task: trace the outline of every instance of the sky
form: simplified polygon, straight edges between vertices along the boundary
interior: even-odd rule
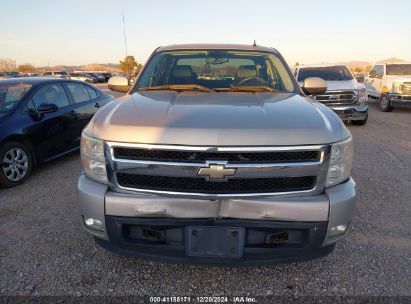
[[[229,43],[252,44],[255,39],[258,45],[273,47],[280,51],[289,63],[325,63],[357,60],[373,62],[394,56],[411,62],[411,0],[405,0],[355,0],[334,1],[326,0],[297,1],[293,0],[280,1],[274,0],[207,0],[201,1],[127,0],[0,0],[0,57],[15,60],[17,64],[30,63],[36,66],[77,65],[92,63],[117,63],[126,56],[123,32],[122,11],[125,17],[128,54],[134,56],[139,63],[144,63],[156,47],[179,43]]]

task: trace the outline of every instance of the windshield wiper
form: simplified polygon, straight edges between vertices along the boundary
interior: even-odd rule
[[[279,91],[268,86],[233,86],[233,87],[225,89],[221,89],[221,91],[236,92],[255,92],[266,91],[278,93]]]
[[[204,86],[192,84],[188,84],[190,85],[163,85],[159,86],[147,87],[139,88],[138,91],[142,91],[161,90],[166,90],[185,91],[190,91],[197,90],[203,92],[216,92],[215,90]]]

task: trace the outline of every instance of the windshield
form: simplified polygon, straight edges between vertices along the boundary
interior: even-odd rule
[[[147,65],[138,81],[134,90],[159,90],[163,89],[172,90],[197,90],[206,91],[211,88],[214,91],[227,91],[236,90],[240,87],[245,91],[294,92],[296,89],[288,71],[280,58],[272,53],[249,51],[201,50],[194,51],[177,50],[157,53],[153,56]]]
[[[32,86],[31,84],[16,83],[14,84],[9,83],[5,84],[0,84],[0,115],[11,111],[17,107],[20,102],[28,92]]]
[[[318,77],[324,80],[329,81],[343,81],[350,80],[354,79],[347,67],[342,65],[342,66],[315,67],[300,68],[298,75],[298,81],[301,82],[310,77]]]
[[[63,71],[59,72],[55,72],[56,75],[67,75],[67,72]]]
[[[389,75],[411,75],[411,64],[387,64],[386,67],[386,74]]]

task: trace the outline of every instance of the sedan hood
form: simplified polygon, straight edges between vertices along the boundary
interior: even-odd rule
[[[101,109],[95,116],[93,120],[93,136],[108,141],[135,143],[189,145],[216,146],[268,146],[321,144],[335,142],[350,135],[338,117],[331,110],[307,97],[292,93],[273,94],[269,93],[214,93],[153,91],[127,95]]]

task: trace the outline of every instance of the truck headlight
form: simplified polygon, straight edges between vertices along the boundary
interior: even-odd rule
[[[395,93],[402,93],[402,91],[403,83],[399,82],[393,82],[392,87],[392,92]]]
[[[349,178],[351,174],[353,155],[353,149],[352,136],[350,138],[341,142],[332,145],[330,158],[328,171],[326,180],[325,185],[327,187],[333,186],[343,182]]]
[[[361,104],[365,104],[367,102],[368,98],[367,90],[365,88],[358,90],[358,102]]]
[[[81,138],[81,159],[84,172],[86,176],[98,182],[104,183],[108,183],[106,168],[104,152],[104,141],[100,140],[87,135],[83,131]]]

